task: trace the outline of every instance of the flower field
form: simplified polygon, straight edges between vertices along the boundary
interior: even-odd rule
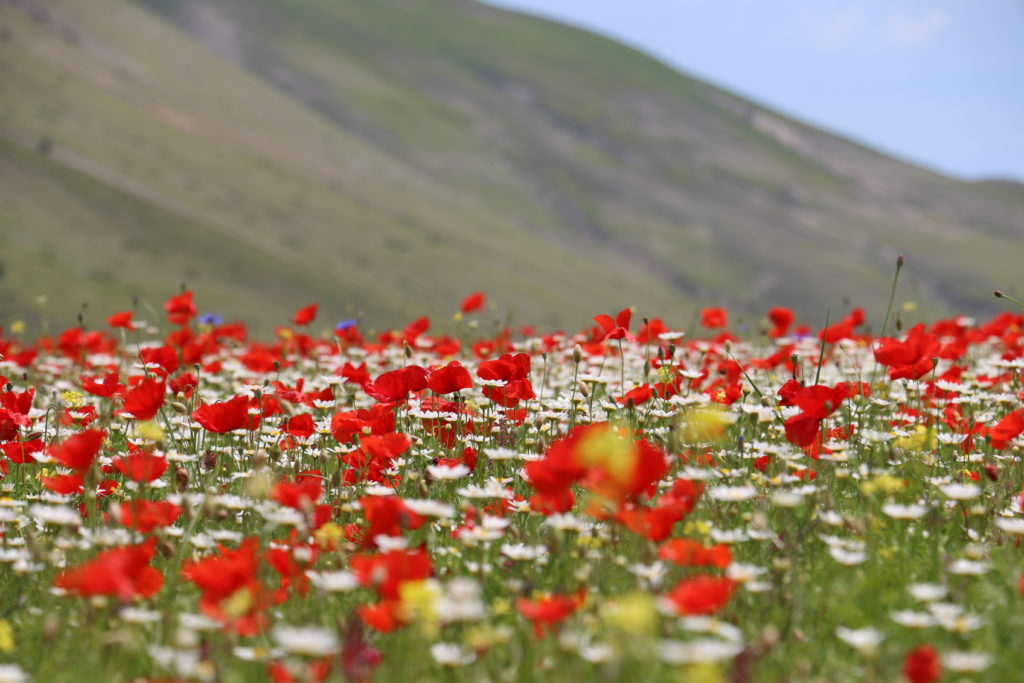
[[[433,334],[426,318],[374,335],[351,320],[321,325],[315,304],[300,310],[268,340],[251,340],[244,326],[199,313],[187,290],[144,321],[125,310],[94,329],[76,327],[34,340],[0,331],[0,681],[528,681],[532,680],[857,681],[1020,680],[1024,517],[1020,457],[1024,427],[1024,315],[1011,311],[982,322],[960,317],[910,326],[887,318],[873,337],[859,308],[819,329],[799,323],[788,309],[775,309],[740,335],[723,309],[706,309],[689,329],[630,310],[595,316],[593,328],[576,333],[546,333],[491,325],[482,293],[463,301],[452,334]]]

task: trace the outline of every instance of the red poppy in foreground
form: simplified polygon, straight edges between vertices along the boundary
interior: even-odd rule
[[[909,652],[904,661],[903,673],[909,683],[932,683],[940,678],[942,674],[942,669],[939,655],[931,645],[921,645]]]
[[[666,596],[668,602],[676,611],[679,615],[686,616],[712,614],[722,609],[728,602],[736,586],[735,582],[727,578],[704,575],[681,580]]]
[[[536,600],[518,598],[516,604],[518,610],[523,617],[532,622],[534,633],[537,638],[542,638],[546,630],[550,630],[574,613],[584,602],[586,595],[585,589],[581,589],[572,595],[554,595]]]
[[[153,377],[145,377],[125,394],[123,410],[137,419],[145,421],[153,418],[165,402],[166,386],[164,380]]]
[[[100,552],[94,559],[62,572],[55,581],[56,587],[84,596],[104,595],[117,597],[125,602],[137,597],[148,598],[158,592],[163,585],[163,575],[156,569],[148,565],[154,554],[155,539],[151,538],[141,545],[115,548]]]
[[[1013,411],[1008,414],[989,430],[989,437],[992,448],[996,450],[1003,450],[1008,446],[1009,442],[1024,432],[1024,408]]]
[[[59,463],[73,470],[81,471],[88,470],[97,455],[107,434],[104,430],[87,430],[70,437],[60,444],[51,446],[49,450],[50,455]]]
[[[229,400],[201,406],[193,412],[192,418],[208,431],[216,433],[226,433],[247,426],[248,422],[248,413],[249,399],[244,396],[237,396]]]

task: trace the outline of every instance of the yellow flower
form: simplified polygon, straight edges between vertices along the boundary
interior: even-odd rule
[[[338,525],[332,522],[327,522],[314,532],[315,539],[318,545],[322,548],[327,548],[340,542],[344,537],[343,529]]]
[[[163,440],[164,435],[164,431],[155,421],[147,421],[138,424],[136,428],[136,435],[142,439],[155,442]]]
[[[710,405],[691,409],[682,414],[677,428],[680,441],[687,444],[714,442],[721,438],[730,424],[732,424],[732,418],[728,411],[717,404]]]
[[[936,448],[937,444],[937,438],[934,431],[922,425],[917,425],[913,434],[893,440],[894,445],[905,450],[915,451],[930,450]]]
[[[866,495],[870,495],[876,492],[880,492],[888,494],[897,493],[905,488],[903,480],[888,474],[881,474],[866,482],[861,485],[861,490]]]
[[[9,622],[5,619],[0,619],[0,652],[7,654],[14,652],[15,648],[15,642],[13,629]]]
[[[436,580],[426,579],[427,580],[409,581],[404,582],[399,585],[399,595],[406,618],[417,623],[425,636],[434,637],[439,631],[439,621],[435,606],[441,595],[440,586]]]
[[[84,397],[81,393],[74,391],[66,391],[61,394],[62,401],[69,407],[78,407],[82,405]]]
[[[613,628],[628,634],[640,636],[652,635],[657,627],[657,615],[653,598],[649,593],[641,591],[635,591],[619,597],[603,606],[601,610],[604,621]]]

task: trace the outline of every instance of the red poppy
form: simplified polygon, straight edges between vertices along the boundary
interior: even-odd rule
[[[407,399],[410,394],[423,390],[427,387],[426,370],[419,365],[411,365],[400,369],[384,373],[365,386],[366,393],[381,403],[391,403]]]
[[[375,589],[381,599],[398,599],[400,585],[405,582],[428,578],[433,572],[430,556],[425,547],[412,550],[393,550],[386,553],[363,555],[353,555],[348,563],[361,585]]]
[[[476,292],[464,298],[461,304],[461,312],[467,314],[480,310],[483,306],[485,302],[485,294],[482,292]]]
[[[130,330],[135,329],[132,322],[133,312],[131,311],[123,311],[112,314],[106,319],[109,326],[116,328],[122,328]]]
[[[723,308],[707,308],[702,310],[700,325],[706,328],[711,329],[723,328],[727,326],[727,311]]]
[[[155,528],[168,526],[174,523],[182,513],[182,508],[172,503],[165,501],[132,500],[121,503],[119,509],[121,523],[143,534],[149,533]]]
[[[138,482],[150,482],[160,478],[169,466],[165,458],[157,456],[150,452],[138,450],[126,456],[114,458],[112,462],[114,468],[127,477]]]
[[[448,365],[430,372],[427,378],[427,388],[437,394],[448,394],[472,387],[472,379],[469,373],[463,365],[457,361],[451,361]]]
[[[595,344],[606,340],[614,340],[626,338],[632,340],[633,338],[628,329],[630,327],[632,311],[628,308],[621,310],[613,320],[608,314],[601,314],[593,318],[603,330],[594,340]]]
[[[585,601],[586,594],[585,589],[581,589],[575,593],[568,595],[554,595],[536,600],[519,597],[516,602],[517,608],[521,615],[532,623],[535,636],[540,638],[579,609]]]
[[[226,433],[248,426],[248,415],[249,399],[245,396],[237,396],[227,401],[202,405],[192,413],[192,418],[208,431],[216,433]]]
[[[141,360],[145,363],[159,366],[159,372],[169,375],[177,371],[180,366],[180,362],[178,351],[173,347],[168,345],[158,347],[146,348],[142,349],[139,353]]]
[[[185,325],[197,314],[197,310],[194,304],[192,292],[188,290],[178,295],[173,296],[164,303],[164,308],[167,314],[169,322],[176,325]]]
[[[60,444],[54,444],[49,447],[49,453],[52,458],[62,465],[76,471],[83,471],[88,469],[96,457],[107,435],[107,431],[99,430],[86,430],[70,437]]]
[[[122,395],[126,387],[119,382],[119,373],[115,370],[101,377],[96,377],[88,375],[81,375],[81,381],[83,390],[93,395],[105,398]]]
[[[165,402],[166,387],[164,379],[158,379],[151,376],[144,378],[126,393],[124,400],[123,411],[140,420],[149,420],[153,418]]]
[[[379,536],[401,536],[404,529],[417,529],[425,523],[425,519],[408,508],[398,496],[367,496],[360,499],[359,502],[368,525],[364,538],[364,545],[375,545],[375,539]]]
[[[259,540],[255,538],[246,538],[237,550],[231,550],[219,545],[218,553],[194,561],[186,562],[181,571],[183,577],[197,586],[202,593],[199,606],[202,613],[223,623],[239,635],[250,636],[259,632],[266,622],[264,612],[271,604],[270,596],[256,577],[260,567],[259,551]],[[248,599],[242,602],[247,605],[247,610],[241,616],[233,610],[229,615],[222,608],[222,602],[243,591],[248,595]]]
[[[300,414],[289,418],[282,427],[282,430],[293,437],[306,438],[312,436],[315,430],[315,425],[312,415],[308,414]]]
[[[1024,407],[1010,413],[1003,417],[997,424],[990,428],[989,433],[990,442],[993,449],[1000,450],[1007,448],[1009,442],[1024,432]]]
[[[615,519],[632,532],[656,543],[664,540],[671,535],[673,526],[684,518],[684,514],[675,509],[658,507],[653,508],[628,506],[615,513]]]
[[[793,311],[789,308],[773,307],[768,312],[767,317],[773,328],[768,332],[770,338],[777,338],[785,336],[795,319]]]
[[[300,326],[305,326],[313,322],[316,317],[318,310],[318,304],[314,303],[298,310],[293,317],[293,324]]]
[[[935,336],[927,333],[923,324],[917,324],[909,331],[907,337],[902,341],[889,338],[880,339],[874,351],[876,361],[889,367],[888,374],[891,379],[918,379],[932,370],[935,365],[934,356],[939,352],[939,343]]]
[[[91,560],[64,571],[55,579],[55,586],[83,596],[109,595],[117,597],[123,601],[129,601],[137,597],[147,598],[157,593],[163,585],[163,575],[148,564],[154,555],[155,539],[150,539],[140,545],[115,548],[103,551]]]
[[[272,499],[285,506],[300,510],[311,506],[317,502],[322,494],[322,480],[318,472],[297,475],[294,482],[285,477],[273,486],[269,494]]]
[[[405,616],[406,611],[400,600],[383,600],[373,605],[362,605],[356,608],[356,614],[362,622],[372,629],[384,633],[388,633],[404,626],[408,623]]]
[[[727,578],[705,575],[700,575],[680,581],[666,596],[669,602],[679,615],[686,616],[712,614],[722,609],[728,602],[736,586],[734,582]]]
[[[732,562],[731,552],[728,546],[723,544],[707,547],[692,539],[678,538],[668,540],[659,547],[658,557],[682,566],[709,566],[724,569]]]
[[[8,443],[0,444],[0,448],[11,461],[17,463],[35,463],[36,460],[33,455],[40,452],[44,449],[45,445],[44,441],[40,438],[35,438],[24,441],[13,441]]]
[[[817,440],[820,433],[821,422],[838,409],[849,393],[848,387],[841,383],[834,387],[819,385],[803,387],[793,380],[789,380],[777,393],[781,398],[780,404],[786,406],[797,406],[801,408],[801,412],[787,419],[784,424],[786,437],[789,442],[801,447],[808,447]]]
[[[932,683],[940,678],[942,674],[941,662],[938,654],[932,646],[926,644],[916,647],[907,654],[904,661],[903,672],[905,677],[909,683]]]

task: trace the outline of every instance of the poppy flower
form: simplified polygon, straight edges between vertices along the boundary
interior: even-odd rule
[[[400,600],[393,599],[391,600],[384,600],[372,605],[362,605],[356,608],[356,614],[365,625],[376,631],[387,633],[394,631],[404,626],[408,623],[405,615],[406,611]]]
[[[457,361],[451,361],[448,365],[436,370],[431,371],[427,377],[427,388],[437,394],[448,394],[472,387],[472,379],[469,373],[463,365]]]
[[[480,310],[483,306],[485,302],[485,294],[482,292],[476,292],[464,298],[460,308],[462,313],[467,314]]]
[[[354,555],[349,560],[350,566],[360,584],[375,590],[380,598],[394,600],[399,598],[399,588],[402,583],[428,578],[433,572],[430,556],[426,549],[421,547],[413,550],[393,550],[385,553]]]
[[[795,315],[790,308],[774,307],[768,311],[767,317],[773,328],[768,332],[768,336],[774,339],[785,336],[795,319]]]
[[[406,400],[410,394],[426,389],[427,383],[427,374],[425,369],[417,365],[411,365],[400,369],[384,373],[365,386],[365,390],[368,395],[382,403],[392,403]]]
[[[166,459],[147,451],[138,450],[128,455],[114,458],[112,464],[117,471],[136,482],[150,482],[160,478],[169,466]]]
[[[300,326],[305,326],[313,322],[316,317],[318,310],[318,304],[314,303],[298,310],[293,317],[293,324]]]
[[[308,414],[300,414],[289,418],[282,427],[282,431],[294,437],[303,438],[307,438],[313,435],[315,427],[312,415]]]
[[[683,538],[669,539],[659,547],[658,557],[682,566],[709,566],[724,569],[732,562],[731,552],[728,546],[723,544],[707,547],[695,540]]]
[[[784,423],[785,432],[787,440],[800,447],[808,447],[819,438],[821,422],[838,409],[849,393],[848,387],[841,383],[833,387],[818,385],[803,387],[791,379],[777,392],[781,399],[780,404],[786,406],[799,406],[801,412],[788,418]]]
[[[55,585],[69,592],[84,596],[104,595],[117,597],[123,601],[129,601],[135,598],[147,598],[157,593],[163,585],[163,575],[148,564],[154,555],[155,539],[150,538],[143,544],[104,550],[91,560],[62,572],[55,580]]]
[[[909,683],[932,683],[942,677],[942,668],[939,656],[935,649],[929,645],[921,645],[908,652],[904,660],[903,673]]]
[[[33,455],[42,451],[46,447],[42,438],[35,438],[24,441],[14,441],[7,443],[0,444],[0,448],[11,461],[17,463],[32,463],[37,462]]]
[[[546,632],[550,630],[570,616],[581,607],[585,600],[586,594],[585,589],[581,589],[575,593],[568,595],[555,595],[534,600],[521,597],[517,599],[516,606],[521,615],[532,623],[534,633],[537,638],[542,638]]]
[[[602,332],[593,340],[597,343],[608,340],[616,340],[626,338],[632,340],[633,338],[628,329],[630,325],[631,321],[632,310],[628,308],[621,310],[613,320],[608,314],[601,314],[593,318],[601,328]]]
[[[1003,417],[997,424],[990,428],[989,433],[990,443],[993,449],[1000,450],[1007,448],[1009,442],[1024,432],[1024,407],[1010,413]]]
[[[237,396],[227,401],[202,405],[192,413],[192,418],[208,431],[215,433],[226,433],[248,426],[248,415],[249,399],[245,396]]]
[[[702,327],[712,329],[723,328],[727,326],[727,311],[723,308],[707,308],[702,310],[700,323]]]
[[[60,464],[73,470],[80,471],[88,470],[98,453],[107,435],[107,431],[99,430],[86,430],[70,437],[60,444],[51,445],[49,449],[50,456]]]
[[[122,502],[119,507],[120,519],[122,524],[143,534],[148,534],[154,529],[168,526],[174,523],[182,513],[182,508],[172,503],[165,501],[148,501],[142,499]]]
[[[701,575],[681,580],[666,596],[667,601],[680,616],[690,616],[714,614],[723,608],[728,602],[736,586],[735,582],[727,578],[705,575]]]
[[[153,418],[165,402],[166,389],[165,380],[151,376],[144,378],[133,387],[127,391],[124,398],[123,411],[142,421],[149,420]]]
[[[926,333],[924,324],[918,324],[911,329],[903,341],[889,338],[881,339],[874,351],[876,361],[889,367],[888,374],[891,379],[918,379],[931,371],[935,365],[934,355],[939,352],[939,343],[934,335]]]
[[[97,377],[89,375],[81,375],[82,389],[90,394],[104,398],[108,398],[121,395],[125,390],[125,386],[119,382],[119,373],[115,370],[101,377]]]
[[[273,486],[270,492],[269,497],[284,506],[300,510],[317,502],[322,494],[322,480],[317,472],[316,474],[308,473],[296,476],[295,481],[284,478]]]
[[[133,311],[123,311],[112,314],[106,319],[109,326],[116,328],[121,328],[129,330],[133,330],[134,326],[132,322],[133,315]]]
[[[141,360],[145,363],[159,366],[159,370],[166,375],[170,375],[177,371],[180,366],[180,362],[178,351],[173,347],[168,345],[158,347],[146,348],[142,349],[139,353]]]
[[[178,295],[173,296],[164,303],[164,308],[167,314],[168,321],[176,325],[186,325],[197,314],[197,310],[194,304],[192,290],[188,290]]]

